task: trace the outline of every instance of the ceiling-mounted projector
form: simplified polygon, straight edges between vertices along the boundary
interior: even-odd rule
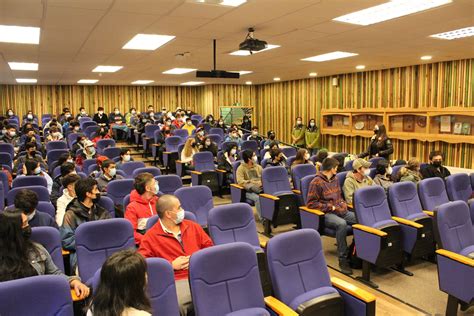
[[[259,40],[254,38],[254,28],[250,28],[249,27],[247,36],[243,42],[239,44],[239,50],[248,50],[250,53],[260,51],[266,48],[267,48],[268,43],[265,41]]]
[[[223,70],[217,70],[216,67],[216,41],[214,38],[213,43],[213,66],[214,64],[213,70],[209,71],[204,71],[200,70],[196,71],[196,77],[201,78],[223,78],[234,79],[238,79],[240,78],[240,74],[236,72],[230,72]]]

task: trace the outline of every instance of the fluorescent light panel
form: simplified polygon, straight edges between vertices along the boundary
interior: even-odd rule
[[[238,71],[233,70],[229,72],[233,72],[241,74],[239,75],[244,75],[249,74],[254,72],[252,71],[239,71]]]
[[[19,83],[37,83],[37,79],[27,78],[18,78],[15,80]]]
[[[272,79],[275,81],[280,81],[281,79],[282,78],[276,77]]]
[[[38,71],[38,64],[36,63],[15,62],[8,62],[9,66],[11,69],[12,70],[19,70],[34,71]]]
[[[239,56],[247,56],[251,55],[249,51],[247,50],[236,50],[238,51],[231,52],[230,55]],[[258,51],[252,51],[253,54],[255,54],[259,53],[280,47],[280,45],[268,44],[266,48],[262,50]]]
[[[357,64],[356,69],[361,70],[365,69],[367,67],[364,65],[358,65]]]
[[[246,81],[245,84],[248,85],[252,85],[252,81]]]
[[[221,5],[228,6],[236,7],[242,5],[242,4],[247,2],[247,0],[222,0],[220,3]]]
[[[187,81],[189,82],[184,82],[179,85],[184,85],[191,86],[204,84],[206,82],[198,81]]]
[[[128,42],[121,49],[144,50],[155,50],[175,38],[175,36],[166,35],[150,34],[137,34]]]
[[[153,80],[137,80],[133,82],[130,84],[141,85],[152,83],[155,81]]]
[[[350,57],[358,55],[357,53],[344,52],[340,51],[337,51],[333,52],[320,55],[310,57],[302,59],[300,60],[306,61],[321,62],[338,59]]]
[[[313,72],[309,73],[309,76],[312,77],[316,77],[317,75],[317,73]]]
[[[419,59],[424,60],[431,60],[432,58],[432,56],[426,55],[427,56],[423,56]]]
[[[98,80],[96,79],[81,79],[76,83],[81,84],[93,84],[98,82]]]
[[[197,70],[198,69],[184,68],[174,68],[163,72],[163,74],[170,74],[179,75],[189,73]]]
[[[14,43],[29,44],[39,44],[40,36],[40,28],[36,27],[11,26],[9,25],[0,25],[0,42]]]
[[[111,73],[116,72],[124,67],[122,66],[110,66],[100,65],[98,66],[91,71],[96,72],[109,72]]]
[[[450,31],[442,33],[435,34],[429,36],[431,37],[440,39],[451,40],[468,37],[473,36],[474,36],[474,26],[470,26],[472,27],[468,27]]]
[[[393,0],[385,3],[338,17],[332,20],[336,21],[360,25],[369,25],[397,18],[419,12],[438,7],[452,2],[452,0]]]

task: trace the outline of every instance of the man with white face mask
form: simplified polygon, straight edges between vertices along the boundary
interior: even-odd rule
[[[179,200],[175,196],[169,195],[163,195],[159,199],[156,205],[156,211],[158,214],[159,220],[151,229],[147,231],[141,242],[139,251],[145,258],[156,257],[164,258],[170,262],[174,270],[179,307],[181,315],[187,315],[191,313],[193,308],[188,278],[189,259],[192,254],[202,249],[213,246],[212,241],[199,224],[189,220],[184,219],[184,211]]]
[[[34,191],[27,189],[23,189],[18,192],[15,197],[14,201],[14,205],[17,211],[20,211],[27,216],[28,220],[29,227],[37,227],[46,226],[53,227],[58,229],[58,226],[54,220],[49,214],[39,211],[35,208],[38,206],[38,195]]]
[[[120,175],[115,172],[117,172],[116,163],[112,160],[106,159],[108,160],[103,161],[102,165],[101,166],[102,172],[100,176],[96,179],[98,189],[102,192],[106,192],[108,183],[114,180],[123,179],[123,176]]]
[[[236,180],[237,184],[245,188],[246,192],[246,198],[254,201],[257,211],[258,218],[261,222],[261,211],[259,194],[263,192],[262,175],[263,168],[258,164],[258,160],[256,155],[253,151],[249,150],[245,150],[242,154],[243,163],[241,163],[236,172]]]
[[[356,158],[353,163],[353,171],[348,172],[344,181],[343,190],[345,199],[348,204],[353,204],[353,196],[355,191],[363,187],[369,186],[374,184],[372,179],[369,176],[371,163],[361,158]]]

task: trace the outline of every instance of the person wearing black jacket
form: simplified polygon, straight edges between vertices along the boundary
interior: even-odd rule
[[[109,120],[107,114],[104,113],[104,108],[102,107],[98,107],[98,112],[94,114],[93,119],[99,126],[108,126],[109,124]]]
[[[251,131],[251,128],[252,124],[250,118],[246,115],[243,116],[243,121],[241,125],[241,127],[246,133]]]
[[[368,156],[371,158],[376,157],[380,157],[384,158],[389,161],[389,157],[393,152],[393,146],[391,140],[388,138],[385,125],[381,124],[379,125],[375,125],[374,130],[374,134],[371,138],[370,144],[367,150],[359,155],[358,154],[358,158],[364,158]]]
[[[200,152],[210,152],[213,154],[214,158],[215,159],[217,155],[218,149],[217,145],[207,136],[206,137],[205,135],[204,140],[201,145],[203,146],[200,148]]]
[[[233,162],[237,161],[239,158],[237,154],[237,147],[238,146],[234,145],[232,146],[228,146],[226,150],[223,154],[219,156],[217,161],[219,170],[225,170],[226,174],[225,175],[226,179],[225,179],[227,184],[234,183],[233,170],[233,165],[232,167]]]
[[[420,170],[423,179],[430,178],[438,177],[443,179],[451,175],[449,170],[446,167],[442,166],[443,161],[444,157],[443,153],[441,151],[435,150],[436,151],[431,151],[429,156],[430,162],[428,165]]]

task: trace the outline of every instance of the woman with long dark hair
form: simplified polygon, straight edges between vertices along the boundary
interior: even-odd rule
[[[297,152],[295,159],[292,164],[291,167],[292,168],[297,165],[304,164],[313,164],[313,163],[310,159],[309,161],[310,156],[308,150],[304,149],[299,149]]]
[[[147,276],[146,275],[147,268],[145,259],[139,253],[134,250],[124,250],[115,253],[108,258],[103,265],[100,274],[100,284],[94,292],[88,315],[101,316],[144,316],[151,315],[151,305],[146,293]]]
[[[89,294],[89,288],[81,282],[79,278],[75,276],[67,276],[56,266],[47,250],[41,245],[30,240],[31,228],[28,224],[28,217],[20,211],[15,210],[13,211],[6,211],[0,214],[0,282],[12,280],[39,275],[61,275],[68,279],[70,285],[80,299],[86,298]]]
[[[368,156],[371,158],[376,157],[380,157],[385,158],[388,162],[390,156],[393,152],[393,146],[391,141],[387,135],[386,128],[384,124],[379,125],[375,125],[374,130],[374,134],[371,139],[368,149],[364,152],[359,155],[358,154],[358,158],[364,158]]]

